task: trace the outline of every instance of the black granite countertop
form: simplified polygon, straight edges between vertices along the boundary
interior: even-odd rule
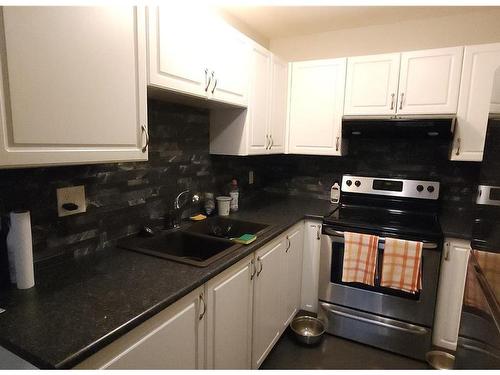
[[[321,218],[331,212],[336,207],[324,200],[288,197],[272,195],[263,195],[250,202],[242,203],[240,211],[230,217],[272,225],[271,229],[253,243],[239,248],[225,257],[204,268],[199,268],[116,248],[112,248],[79,259],[36,270],[36,287],[23,291],[14,289],[0,292],[0,308],[7,310],[0,314],[0,344],[40,368],[70,368],[190,292],[263,245],[303,218]]]

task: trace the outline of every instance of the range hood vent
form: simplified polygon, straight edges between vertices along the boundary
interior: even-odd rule
[[[343,138],[362,138],[407,138],[452,139],[453,135],[455,121],[455,117],[390,117],[378,117],[374,118],[362,117],[344,117],[342,125],[342,134]]]

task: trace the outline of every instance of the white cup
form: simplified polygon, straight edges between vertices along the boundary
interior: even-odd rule
[[[217,200],[218,210],[218,215],[221,216],[228,216],[230,212],[230,203],[232,199],[231,197],[225,196],[219,196],[215,199]]]

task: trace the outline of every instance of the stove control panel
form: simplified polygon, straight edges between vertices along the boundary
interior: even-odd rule
[[[437,200],[439,197],[439,182],[402,179],[381,178],[344,175],[342,181],[341,192],[368,194],[394,196],[409,198],[413,198]]]

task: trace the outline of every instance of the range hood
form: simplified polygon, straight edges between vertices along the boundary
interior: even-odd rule
[[[443,117],[432,117],[428,116],[416,117],[370,117],[344,116],[342,123],[342,134],[343,138],[365,137],[370,138],[425,138],[452,139],[456,117],[453,116]]]

